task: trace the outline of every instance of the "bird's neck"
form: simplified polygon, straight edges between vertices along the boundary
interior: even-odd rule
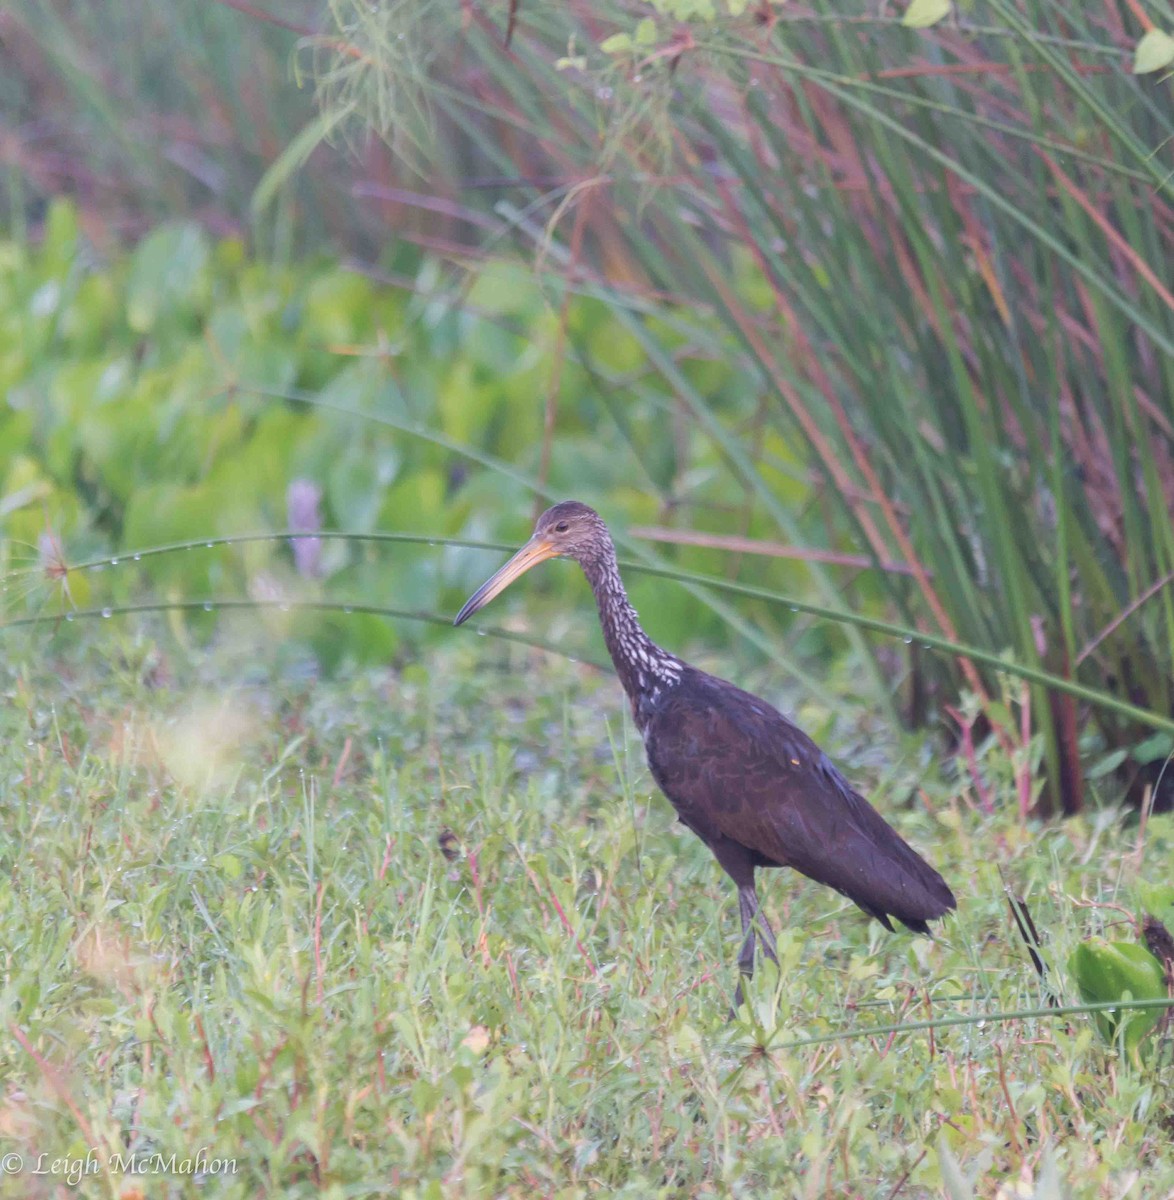
[[[684,664],[652,641],[642,628],[635,610],[629,600],[621,578],[613,549],[609,547],[609,552],[596,559],[582,564],[596,598],[605,642],[621,682],[631,702],[637,724],[642,730],[647,718],[648,707],[666,689],[675,686],[680,680]]]

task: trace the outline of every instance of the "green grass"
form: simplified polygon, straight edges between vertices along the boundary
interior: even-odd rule
[[[779,932],[782,978],[764,969],[752,985],[753,1015],[727,1024],[738,936],[732,891],[704,847],[681,828],[651,784],[614,680],[586,667],[461,634],[427,661],[320,681],[282,650],[281,625],[251,614],[224,616],[210,647],[185,646],[166,627],[102,621],[23,655],[9,643],[0,683],[0,1153],[21,1154],[26,1170],[0,1180],[0,1196],[56,1196],[64,1177],[29,1173],[40,1155],[107,1164],[113,1154],[233,1160],[236,1174],[82,1177],[79,1195],[326,1196],[937,1196],[949,1178],[970,1177],[979,1196],[1058,1173],[1071,1197],[1166,1196],[1174,1186],[1170,1067],[1130,1068],[1082,1013],[868,1034],[894,1024],[1042,1007],[1048,1000],[1008,920],[998,868],[1025,894],[1055,964],[1092,931],[1130,937],[1121,912],[1085,902],[1132,904],[1136,882],[1166,872],[1174,840],[1171,817],[1153,817],[1143,833],[1111,816],[1029,828],[984,815],[937,778],[929,749],[908,738],[898,744],[851,706],[836,717],[764,680],[743,680],[797,713],[957,888],[961,909],[936,942],[883,931],[835,894],[782,872],[764,876],[766,910]],[[1053,968],[1061,1004],[1078,1000]]]

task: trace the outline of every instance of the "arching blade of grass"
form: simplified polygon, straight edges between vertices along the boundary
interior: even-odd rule
[[[829,621],[872,632],[954,656],[971,658],[1006,674],[1073,696],[1156,729],[1174,730],[1174,718],[1129,704],[1116,696],[997,653],[868,616],[825,607],[764,588],[642,561],[620,560],[623,570],[673,580],[689,587],[760,600]],[[287,608],[311,611],[358,612],[451,625],[451,617],[434,613],[422,613],[349,601],[263,601],[222,599],[151,602],[17,617],[0,622],[0,630],[103,615],[166,610],[207,611],[206,604],[218,608]],[[360,534],[326,531],[311,534],[283,531],[260,534],[229,535],[152,547],[142,547],[72,565],[70,571],[94,570],[209,546],[227,546],[260,542],[285,542],[300,537],[500,550],[505,554],[516,547],[506,544],[425,535],[390,533]],[[476,626],[488,634],[517,640],[567,656],[566,650],[553,643],[493,627]],[[590,660],[596,666],[607,667],[602,661]]]
[[[209,613],[236,611],[314,612],[346,615],[361,614],[452,627],[452,617],[444,614],[413,611],[353,601],[269,600],[211,597],[212,598],[169,601],[149,601],[34,615],[0,620],[0,631],[57,625],[78,620],[110,619],[114,617],[166,612]],[[569,653],[565,647],[551,641],[495,626],[477,625],[477,632],[482,635],[522,644],[605,670],[609,665],[601,661]]]
[[[780,1052],[808,1046],[838,1043],[864,1037],[902,1035],[939,1029],[990,1023],[1041,1020],[1116,1011],[1124,1009],[1142,1011],[1174,1009],[1174,998],[1138,999],[1124,997],[1117,1000],[1052,1007],[959,1014],[922,1020],[897,1022],[814,1035],[772,1043],[769,1049]]]
[[[995,652],[864,615],[827,609],[809,602],[783,596],[764,589],[703,576],[690,576],[703,580],[707,587],[766,600],[773,600],[797,611],[838,621],[956,656],[972,659],[1016,677],[1086,700],[1100,708],[1128,717],[1152,728],[1174,731],[1174,718],[1124,701],[1118,697],[1033,666],[1012,660]],[[679,573],[669,569],[645,565],[635,568],[668,578],[675,578]]]
[[[346,531],[322,530],[311,532],[291,530],[282,530],[245,534],[215,536],[146,547],[135,547],[115,555],[98,557],[68,564],[68,571],[80,571],[124,565],[157,556],[220,546],[243,545],[258,542],[282,542],[319,539],[363,543],[385,543],[415,545],[453,546],[461,548],[513,552],[518,547],[503,543],[444,537],[435,535],[394,532],[355,533]]]

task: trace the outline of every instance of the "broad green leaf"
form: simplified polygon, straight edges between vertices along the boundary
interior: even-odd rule
[[[1086,779],[1091,781],[1105,777],[1117,769],[1130,754],[1127,748],[1118,748],[1107,755],[1086,771]]]
[[[399,457],[392,447],[385,445],[376,447],[366,442],[355,442],[346,452],[335,459],[327,476],[326,496],[338,527],[366,533],[374,528],[387,488],[395,478],[399,467]]]
[[[401,631],[395,622],[371,614],[353,613],[322,617],[312,613],[306,623],[309,631],[308,639],[318,659],[329,672],[336,669],[349,657],[368,662],[387,661],[394,655]]]
[[[653,0],[654,7],[660,12],[671,17],[675,20],[682,21],[697,19],[708,21],[714,20],[716,13],[712,0]]]
[[[1137,42],[1132,70],[1134,74],[1146,74],[1161,70],[1174,63],[1174,36],[1162,30],[1154,28],[1149,31]]]
[[[1168,759],[1174,752],[1174,737],[1167,733],[1158,732],[1145,739],[1133,748],[1130,756],[1137,762],[1146,763]]]
[[[305,292],[303,329],[308,339],[315,345],[328,347],[333,343],[346,344],[368,336],[371,325],[372,294],[370,285],[359,274],[340,269],[319,275]],[[332,365],[337,371],[338,359],[331,358]],[[362,364],[358,362],[352,370],[362,371]]]
[[[197,226],[190,224],[173,224],[163,226],[151,234],[135,251],[127,287],[126,309],[128,325],[138,333],[153,331],[161,319],[174,315],[194,312],[206,297],[209,286],[207,272],[209,249],[205,235]]]
[[[215,862],[223,874],[230,880],[239,879],[242,873],[242,865],[240,859],[234,854],[226,852],[216,856]]]
[[[1167,994],[1162,966],[1146,948],[1134,943],[1110,942],[1102,938],[1093,938],[1078,945],[1069,957],[1068,966],[1084,1001],[1094,1003],[1128,999],[1161,999]],[[1096,1014],[1097,1024],[1106,1039],[1113,1042],[1121,1032],[1127,1054],[1136,1061],[1141,1041],[1162,1017],[1158,1010],[1123,1011],[1119,1013],[1106,1011]]]
[[[911,28],[926,28],[934,25],[949,15],[952,6],[950,0],[912,0],[902,19],[902,25]]]
[[[178,541],[195,540],[216,532],[217,496],[202,487],[182,487],[162,481],[137,488],[127,503],[124,524],[124,537],[129,545],[148,545]],[[173,569],[191,579],[196,576],[198,565],[204,560],[201,555],[185,563],[177,563]],[[169,568],[172,564],[161,564],[157,569],[161,572]]]
[[[1144,911],[1169,927],[1174,927],[1174,884],[1166,883],[1141,883],[1138,889],[1139,900]]]

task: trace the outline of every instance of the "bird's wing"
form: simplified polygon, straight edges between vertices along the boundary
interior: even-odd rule
[[[765,701],[698,671],[693,677],[695,686],[678,688],[655,713],[645,734],[653,776],[688,823],[707,828],[753,851],[762,860],[790,867],[844,894],[887,924],[887,914],[922,932],[926,922],[955,907],[954,897],[943,880],[848,783],[813,741]]]

